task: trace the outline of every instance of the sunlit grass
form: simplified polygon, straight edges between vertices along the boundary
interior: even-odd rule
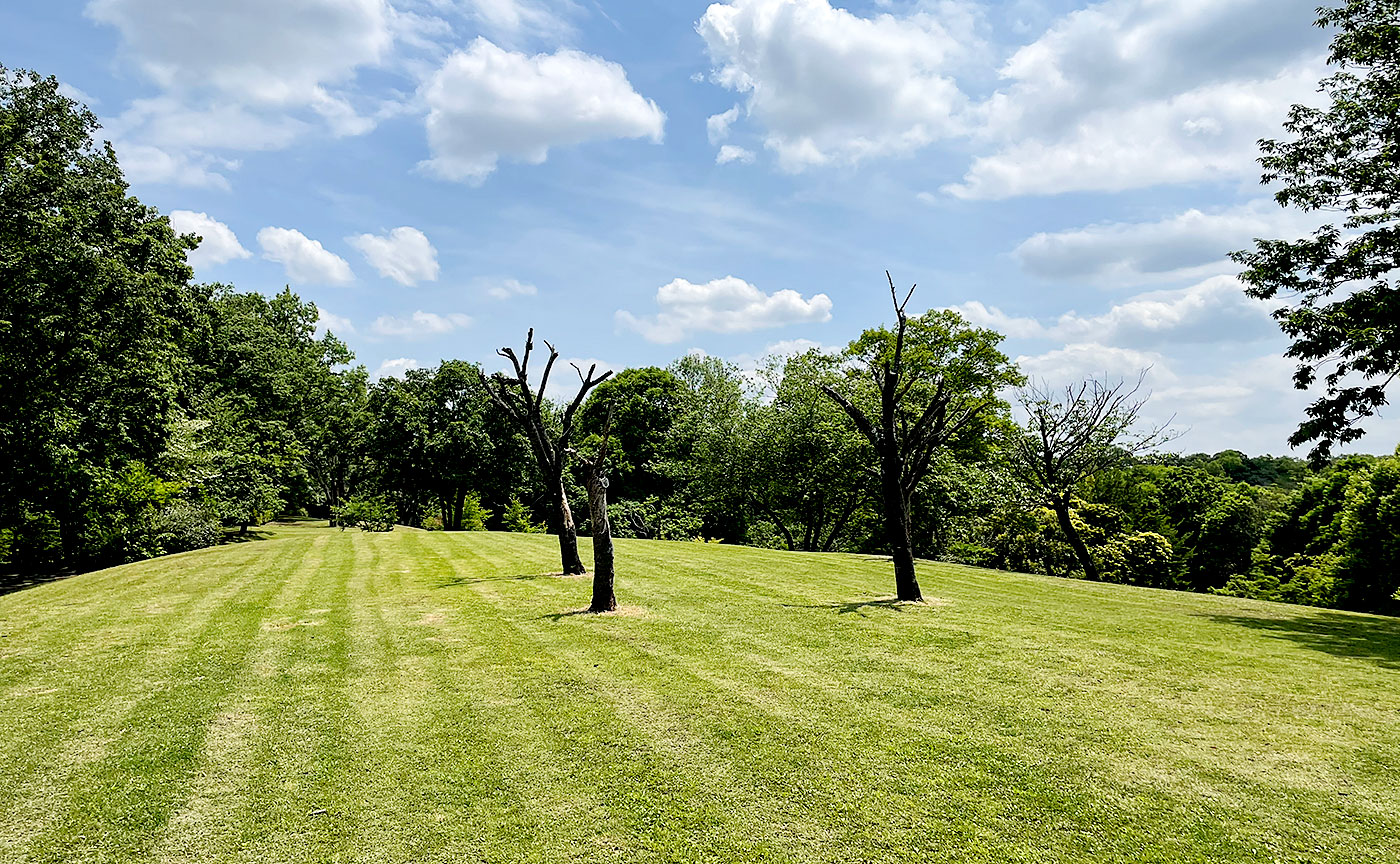
[[[1396,861],[1400,844],[1400,623],[1393,619],[935,565],[921,568],[926,605],[892,604],[889,563],[859,556],[784,553],[696,544],[619,541],[618,614],[587,616],[588,580],[556,577],[556,541],[534,535],[340,532],[305,525],[276,529],[270,538],[93,573],[0,596],[0,861],[234,862],[693,861]]]

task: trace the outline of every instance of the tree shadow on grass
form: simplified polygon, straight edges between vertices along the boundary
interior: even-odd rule
[[[274,536],[274,532],[255,529],[251,529],[245,533],[235,531],[226,533],[223,538],[223,544],[230,544],[261,541],[270,539]]]
[[[458,576],[449,577],[438,581],[434,587],[439,588],[458,587],[492,582],[519,581],[552,578],[562,578],[566,574],[558,573],[537,573],[480,577]]]
[[[916,606],[920,604],[903,601],[891,597],[874,599],[870,600],[807,605],[789,604],[784,604],[785,608],[792,608],[826,610],[834,610],[839,614],[858,614],[864,616],[867,610],[873,608],[884,608],[902,612],[907,611],[907,607],[912,605]]]
[[[1355,616],[1329,612],[1278,618],[1241,615],[1209,615],[1211,620],[1261,631],[1334,656],[1370,660],[1385,668],[1400,669],[1400,619]]]
[[[63,571],[49,574],[0,574],[0,596],[78,575],[76,571]]]

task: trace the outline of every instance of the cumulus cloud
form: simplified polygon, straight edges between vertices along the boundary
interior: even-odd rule
[[[507,278],[487,283],[484,290],[490,296],[497,299],[504,300],[517,296],[534,296],[537,292],[537,288],[532,284],[524,283],[513,278]]]
[[[298,230],[270,226],[260,230],[257,235],[258,242],[263,251],[262,258],[282,264],[289,280],[300,283],[329,284],[345,284],[353,281],[354,275],[348,263],[344,259],[325,249],[320,242],[307,237]]]
[[[830,320],[832,304],[827,294],[817,294],[806,300],[796,291],[785,289],[768,294],[739,278],[728,276],[699,284],[679,278],[657,289],[656,301],[661,310],[656,316],[639,317],[626,310],[619,310],[615,316],[619,326],[635,331],[651,342],[672,343],[692,332],[703,331],[731,333],[749,331],[806,322],[824,322]]]
[[[1013,253],[1024,269],[1040,277],[1059,279],[1127,280],[1151,278],[1209,266],[1234,268],[1226,258],[1227,252],[1248,247],[1255,237],[1304,236],[1315,227],[1317,216],[1284,209],[1268,198],[1236,206],[1206,211],[1191,209],[1154,221],[1130,223],[1099,223],[1067,231],[1037,233],[1020,244]]]
[[[1028,194],[1046,195],[1072,191],[1113,192],[1164,184],[1247,179],[1257,174],[1257,139],[1275,134],[1289,104],[1309,101],[1323,70],[1319,62],[1292,67],[1267,80],[1211,84],[1164,99],[1146,101],[1119,109],[1093,111],[1080,117],[1074,127],[1059,135],[1015,135],[996,152],[975,158],[963,180],[944,189],[960,199],[999,199]]]
[[[734,145],[725,144],[721,146],[716,156],[716,163],[721,165],[736,161],[747,164],[755,161],[755,153],[745,148]]]
[[[350,319],[337,315],[322,308],[317,305],[318,318],[316,330],[319,335],[328,332],[343,336],[355,334],[356,330]]]
[[[944,190],[959,197],[993,199],[1025,194],[1050,194],[1074,190],[1115,191],[1158,184],[1241,178],[1255,173],[1256,139],[1276,133],[1288,105],[1311,98],[1322,69],[1323,37],[1312,27],[1314,0],[1107,0],[1062,16],[1037,39],[1014,53],[1000,71],[1005,85],[977,108],[977,139],[988,152],[975,159],[963,181]]]
[[[552,54],[529,55],[505,50],[479,37],[466,50],[454,53],[427,81],[421,93],[429,109],[426,127],[431,158],[422,165],[430,172],[445,179],[481,183],[503,158],[531,164],[544,163],[551,147],[573,145],[593,140],[641,138],[661,141],[666,116],[656,104],[634,91],[622,66],[579,51],[562,49]]]
[[[231,260],[250,258],[252,253],[242,246],[233,231],[225,224],[210,217],[207,213],[184,210],[172,210],[169,215],[171,226],[177,233],[198,235],[202,238],[199,247],[187,255],[187,259],[192,267],[223,263]]]
[[[781,168],[791,171],[828,163],[852,163],[874,156],[909,153],[960,130],[966,99],[947,70],[973,41],[966,30],[949,26],[962,20],[957,16],[915,12],[901,17],[883,13],[866,19],[821,0],[735,0],[711,5],[696,25],[714,65],[711,81],[745,96],[744,111],[762,130],[765,147],[776,154]],[[732,110],[709,119],[711,139],[720,140],[739,114]]]
[[[423,232],[413,227],[403,226],[393,229],[385,234],[361,234],[347,238],[347,242],[359,251],[380,275],[406,286],[412,286],[421,281],[435,281],[439,276],[439,266],[436,250]]]
[[[384,0],[244,0],[238,3],[187,3],[174,15],[165,0],[91,0],[85,10],[90,19],[117,28],[125,49],[141,72],[170,92],[206,86],[253,102],[275,104],[310,104],[327,97],[324,86],[349,79],[358,67],[378,63],[393,45],[392,10]]]
[[[360,70],[384,65],[392,51],[396,36],[415,16],[395,11],[385,0],[246,0],[236,3],[199,2],[182,4],[175,15],[163,0],[91,0],[84,9],[88,18],[116,30],[125,59],[162,91],[156,98],[137,100],[106,124],[126,167],[138,162],[134,179],[185,185],[227,186],[227,179],[212,162],[211,149],[262,150],[284,147],[311,128],[319,126],[337,135],[362,134],[374,126],[374,119],[356,107],[355,77]]]
[[[1101,314],[1088,316],[1069,311],[1050,324],[1031,318],[1013,316],[973,300],[954,308],[976,325],[988,327],[1014,338],[1065,340],[1069,342],[1092,341],[1108,345],[1139,346],[1241,342],[1271,337],[1276,331],[1269,314],[1271,306],[1245,296],[1241,283],[1233,276],[1212,277],[1188,288],[1144,293],[1118,304]]]
[[[440,314],[418,310],[406,318],[391,316],[381,316],[374,321],[372,327],[375,334],[388,337],[411,338],[426,338],[445,334],[470,326],[472,318],[464,313],[452,313]]]
[[[375,379],[386,377],[402,377],[404,372],[414,369],[421,368],[419,362],[412,358],[397,358],[393,359],[386,359],[382,362],[373,375]]]

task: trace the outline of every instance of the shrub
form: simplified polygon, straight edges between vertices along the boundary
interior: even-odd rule
[[[221,541],[223,532],[218,517],[206,507],[187,499],[177,499],[169,503],[152,517],[150,530],[155,544],[163,554],[181,552],[216,545]]]
[[[531,522],[529,511],[519,499],[513,497],[501,516],[502,525],[505,531],[517,533],[544,533],[545,525]]]
[[[394,509],[390,503],[382,497],[352,499],[341,505],[336,514],[342,530],[349,525],[354,525],[366,531],[385,532],[393,530],[395,513]]]

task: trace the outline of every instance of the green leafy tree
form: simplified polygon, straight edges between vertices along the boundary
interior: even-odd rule
[[[668,436],[686,398],[686,385],[671,371],[657,366],[625,369],[596,387],[580,410],[578,422],[584,452],[596,452],[609,408],[612,405],[611,448],[609,466],[611,495],[641,500],[651,496],[665,496],[671,492],[671,481],[662,470]]]
[[[846,414],[821,392],[818,385],[830,378],[830,362],[816,351],[787,358],[785,362],[768,370],[775,396],[770,403],[754,405],[742,432],[747,466],[745,488],[758,515],[771,521],[784,546],[791,550],[822,551],[851,548],[867,536],[874,513],[869,493],[871,456],[869,441],[853,428]]]
[[[1321,375],[1326,392],[1306,409],[1307,416],[1289,440],[1295,446],[1314,441],[1310,456],[1316,461],[1326,460],[1334,445],[1355,440],[1365,433],[1358,423],[1386,403],[1386,390],[1400,372],[1400,284],[1393,275],[1400,264],[1400,0],[1347,0],[1318,9],[1317,26],[1336,29],[1327,61],[1339,71],[1322,81],[1319,90],[1331,100],[1325,109],[1293,105],[1284,124],[1288,139],[1260,141],[1264,184],[1282,184],[1275,198],[1282,206],[1341,214],[1338,221],[1320,227],[1309,237],[1296,240],[1257,240],[1254,249],[1235,253],[1250,297],[1284,302],[1274,315],[1293,342],[1286,355],[1300,361],[1293,379],[1298,389],[1309,389]]]
[[[915,572],[910,523],[910,500],[943,448],[978,447],[999,413],[998,390],[1021,383],[1022,377],[998,347],[1003,337],[993,331],[973,327],[953,311],[933,310],[911,319],[905,311],[914,289],[900,302],[893,281],[886,273],[897,321],[894,330],[882,327],[866,331],[845,349],[840,380],[820,385],[822,392],[843,409],[872,448],[878,468],[879,500],[884,522],[884,539],[894,564],[897,597],[901,600],[923,599]]]
[[[148,464],[160,454],[178,412],[179,387],[186,367],[187,340],[198,331],[203,310],[201,289],[191,286],[185,255],[194,240],[175,235],[165,218],[130,195],[111,147],[94,140],[99,126],[93,114],[60,94],[57,80],[0,66],[0,339],[0,364],[5,370],[0,394],[0,525],[9,532],[25,560],[11,562],[26,568],[100,564],[113,546],[103,538],[111,518],[97,502],[109,499],[103,478],[120,474],[131,461]]]

